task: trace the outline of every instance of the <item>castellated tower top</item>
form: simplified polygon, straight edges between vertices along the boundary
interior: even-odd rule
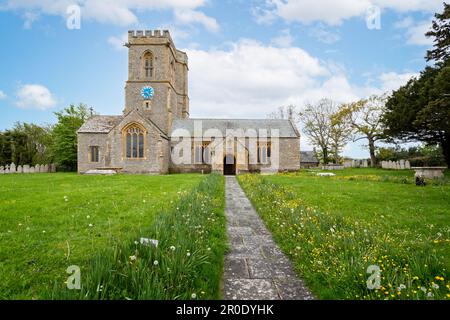
[[[128,48],[133,45],[164,45],[171,46],[175,50],[175,54],[178,61],[179,62],[186,64],[188,63],[188,58],[185,52],[178,50],[175,45],[168,30],[129,30],[128,33],[128,42],[124,45],[128,47]]]

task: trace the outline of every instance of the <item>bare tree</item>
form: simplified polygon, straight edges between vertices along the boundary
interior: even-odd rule
[[[296,124],[299,120],[299,113],[296,106],[291,104],[292,105],[285,106],[281,106],[275,111],[267,115],[268,120],[269,119],[287,119],[292,121]]]
[[[376,142],[385,138],[384,131],[384,126],[382,122],[382,116],[385,112],[385,106],[387,99],[387,94],[379,96],[374,95],[367,99],[365,99],[349,104],[343,105],[336,117],[341,119],[341,121],[348,121],[352,128],[354,136],[354,142],[364,139],[368,139],[368,143],[372,166],[376,166],[376,157],[375,153],[376,149]]]

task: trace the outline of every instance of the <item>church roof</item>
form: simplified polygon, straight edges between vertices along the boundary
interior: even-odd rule
[[[123,118],[123,116],[110,116],[96,115],[89,118],[81,127],[78,131],[78,133],[109,133]]]
[[[300,159],[301,163],[319,163],[319,162],[316,156],[314,151],[301,151],[300,154]]]
[[[253,129],[257,131],[261,129],[266,129],[269,135],[271,130],[279,130],[279,138],[298,138],[300,135],[296,127],[290,120],[268,119],[186,119],[182,120],[174,120],[172,128],[172,134],[175,130],[182,129],[187,130],[194,137],[194,122],[201,122],[203,132],[210,129],[217,129],[221,131],[224,137],[228,130],[235,130],[242,129],[244,130]]]

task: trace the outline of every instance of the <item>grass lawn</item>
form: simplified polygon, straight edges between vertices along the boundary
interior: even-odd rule
[[[153,222],[158,212],[175,205],[181,195],[191,191],[207,176],[195,175],[141,176],[118,175],[114,176],[85,176],[58,173],[57,174],[0,175],[0,299],[39,299],[55,282],[62,283],[67,279],[66,268],[71,265],[79,265],[82,269],[90,264],[93,257],[104,249],[112,247],[133,236],[146,236],[145,231]]]
[[[440,184],[417,187],[413,184],[414,171],[391,171],[375,169],[348,169],[336,172],[337,177],[318,177],[315,172],[308,171],[264,177],[249,175],[238,178],[241,184],[283,249],[293,260],[298,271],[319,298],[332,299],[403,299],[450,298],[450,190],[450,184],[444,180]],[[381,287],[377,290],[368,290],[366,283],[369,276],[367,269],[371,264],[381,268]]]

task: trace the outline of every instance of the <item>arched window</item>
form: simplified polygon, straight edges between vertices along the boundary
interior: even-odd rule
[[[141,159],[145,158],[145,151],[144,153],[145,145],[145,134],[146,134],[145,130],[136,124],[131,125],[126,127],[123,132],[124,136],[124,149],[125,157],[129,159]]]
[[[153,54],[150,52],[146,52],[143,57],[143,61],[144,73],[145,78],[152,78],[153,76],[154,71],[153,62]]]

